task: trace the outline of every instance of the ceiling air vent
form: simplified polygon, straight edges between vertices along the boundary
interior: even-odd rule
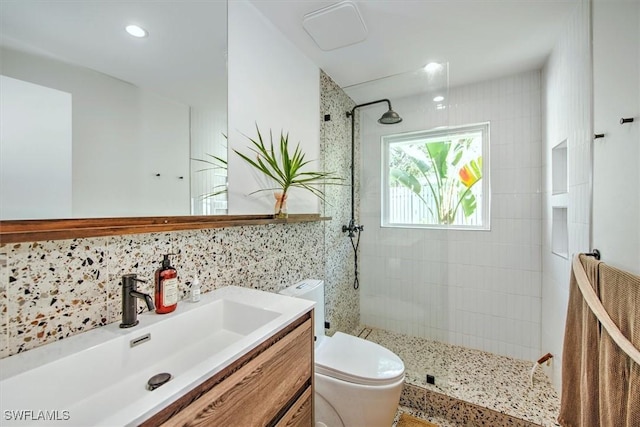
[[[330,51],[357,43],[366,39],[368,32],[363,20],[355,4],[350,1],[344,1],[305,15],[303,21],[303,26],[306,31],[322,51]]]

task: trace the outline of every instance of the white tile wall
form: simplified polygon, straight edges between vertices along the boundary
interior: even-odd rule
[[[554,362],[549,372],[556,388],[560,387],[562,347],[568,297],[568,288],[571,258],[575,253],[589,250],[590,192],[591,156],[590,152],[592,131],[591,120],[590,0],[580,3],[552,52],[542,73],[543,81],[544,139],[543,159],[542,280],[542,351],[555,354]],[[552,210],[553,206],[551,169],[552,147],[567,139],[568,173],[568,260],[553,254],[551,250]]]
[[[436,111],[430,97],[422,95],[392,100],[395,109],[405,120],[399,125],[383,127],[376,123],[374,115],[363,114],[361,211],[365,232],[362,237],[361,319],[363,323],[395,331],[526,359],[536,359],[540,354],[542,206],[540,72],[532,71],[449,90],[448,109]],[[485,121],[491,122],[491,231],[460,231],[380,228],[380,137],[384,135],[432,128],[444,125],[454,126]]]

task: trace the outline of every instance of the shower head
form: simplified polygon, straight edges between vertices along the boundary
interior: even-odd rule
[[[378,121],[378,123],[387,125],[390,124],[396,124],[402,122],[402,118],[395,111],[390,108],[389,109],[389,110],[382,115]]]
[[[388,103],[388,111],[383,114],[378,120],[378,123],[386,125],[401,123],[403,119],[393,110],[390,101],[387,99],[382,99],[380,100],[374,101],[362,104],[356,105],[351,111],[347,111],[346,116],[348,117],[352,117],[352,121],[356,109],[362,107],[384,102]]]

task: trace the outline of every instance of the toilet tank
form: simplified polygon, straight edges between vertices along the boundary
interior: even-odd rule
[[[315,325],[314,330],[315,336],[319,339],[324,336],[325,313],[324,290],[324,281],[311,279],[306,279],[282,290],[278,293],[280,294],[303,299],[310,300],[316,303],[314,310],[314,321]]]

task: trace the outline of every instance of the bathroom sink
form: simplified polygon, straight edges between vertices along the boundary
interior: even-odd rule
[[[148,312],[139,316],[140,325],[129,329],[120,329],[116,323],[0,360],[0,406],[3,426],[18,425],[47,425],[46,419],[52,419],[51,425],[137,425],[216,373],[312,308],[311,302],[247,288],[229,286],[203,295],[199,303],[180,302],[175,312],[163,315]],[[154,390],[147,390],[147,382],[152,376],[165,372],[171,374],[172,379]]]

